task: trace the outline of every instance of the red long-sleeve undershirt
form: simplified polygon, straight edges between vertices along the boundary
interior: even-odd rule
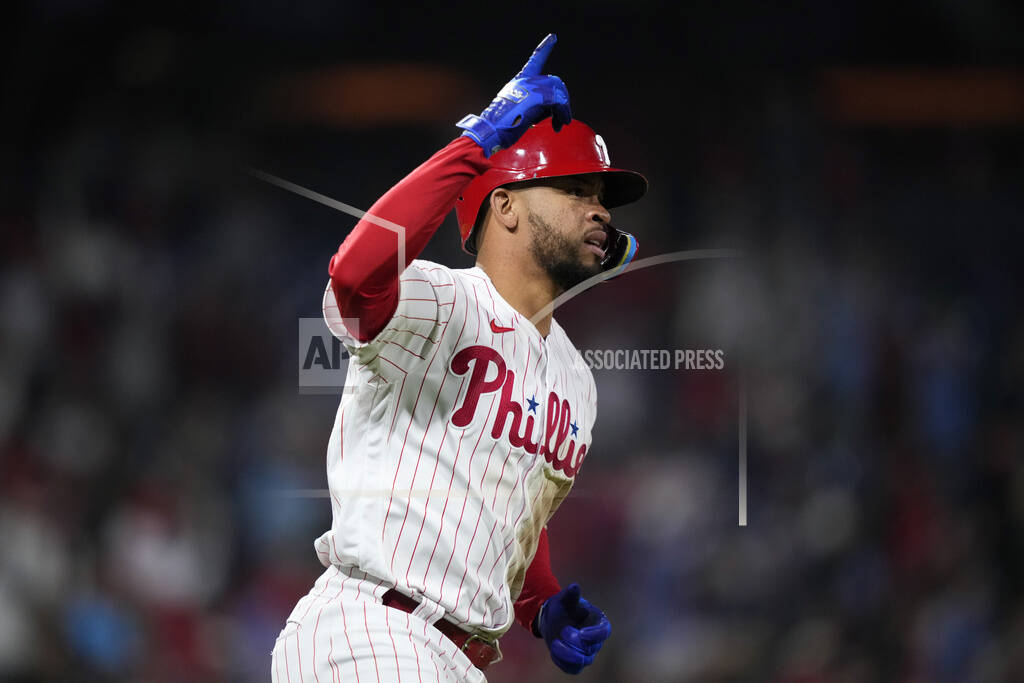
[[[548,535],[546,527],[541,530],[535,556],[527,570],[522,591],[514,604],[515,617],[518,623],[539,637],[539,634],[533,627],[533,622],[545,600],[561,590],[558,582],[551,569]]]
[[[472,179],[487,169],[489,164],[480,147],[468,137],[459,137],[438,152],[395,185],[374,204],[340,246],[328,265],[332,285],[342,317],[359,320],[359,330],[351,330],[363,342],[378,336],[396,311],[399,293],[398,244],[403,236],[393,228],[400,225],[405,241],[405,260],[402,271],[419,255],[452,208],[459,194]],[[381,219],[383,224],[373,222],[374,217]]]
[[[358,330],[351,330],[361,342],[373,339],[384,329],[396,310],[399,296],[398,240],[403,236],[391,227],[401,226],[405,241],[405,261],[402,271],[419,255],[453,207],[458,196],[470,181],[488,168],[489,162],[478,145],[467,137],[459,137],[442,149],[400,181],[378,200],[345,239],[331,259],[329,267],[332,288],[343,318],[359,320]],[[548,538],[545,528],[540,534],[536,555],[526,573],[523,589],[515,605],[515,619],[532,633],[533,621],[544,601],[561,589],[551,570]]]

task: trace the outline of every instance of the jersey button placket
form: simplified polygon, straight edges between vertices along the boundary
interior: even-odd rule
[[[540,423],[540,433],[541,433],[538,450],[538,455],[543,455],[542,450],[546,442],[546,437],[547,413],[549,405],[550,384],[549,379],[549,360],[546,346],[542,338],[540,345],[540,360],[543,364],[543,370],[541,374],[543,378],[542,386],[543,390],[540,397],[541,410]]]

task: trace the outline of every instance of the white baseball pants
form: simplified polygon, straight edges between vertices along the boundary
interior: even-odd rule
[[[462,683],[486,683],[485,677],[452,642],[431,624],[441,615],[431,614],[420,616],[384,606],[380,597],[390,588],[374,577],[352,568],[339,568],[332,565],[319,578],[311,591],[298,602],[276,642],[272,653],[271,674],[273,683]]]

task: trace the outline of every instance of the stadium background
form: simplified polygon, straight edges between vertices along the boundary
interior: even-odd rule
[[[338,398],[298,392],[296,320],[318,315],[328,259],[355,220],[254,179],[243,169],[257,167],[361,208],[456,134],[452,122],[483,107],[548,30],[561,37],[548,67],[568,84],[575,114],[603,133],[615,163],[646,172],[652,189],[643,203],[615,212],[616,222],[638,234],[643,256],[694,248],[742,248],[746,259],[661,265],[620,279],[563,306],[557,316],[580,348],[724,348],[727,367],[718,372],[598,372],[599,420],[588,464],[551,526],[555,573],[582,586],[611,616],[615,633],[582,681],[946,682],[1020,680],[1024,666],[1024,414],[1024,321],[1020,272],[1024,98],[1020,7],[1008,2],[811,3],[770,9],[763,3],[570,2],[484,9],[480,4],[404,6],[328,2],[176,3],[158,11],[111,0],[51,0],[5,7],[0,141],[0,678],[12,681],[266,681],[271,645],[288,611],[320,571],[311,542],[329,523],[329,505],[287,492],[325,486],[324,452]],[[543,648],[515,627],[490,681],[562,681]],[[744,376],[749,410],[749,526],[737,526],[738,393]],[[424,256],[455,266],[468,266],[450,217]]]

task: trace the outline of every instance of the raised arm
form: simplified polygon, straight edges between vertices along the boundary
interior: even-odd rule
[[[342,317],[359,320],[358,330],[350,330],[362,341],[367,341],[379,334],[395,312],[398,299],[399,275],[419,255],[452,208],[459,194],[468,182],[487,168],[488,162],[479,146],[466,137],[460,137],[449,144],[404,178],[379,199],[359,222],[332,257],[328,268],[332,286]],[[400,239],[404,241],[405,263],[398,265]],[[384,225],[375,222],[374,218],[383,219]]]
[[[381,197],[342,244],[330,263],[331,284],[342,318],[359,320],[358,330],[350,330],[361,342],[373,339],[385,326],[395,312],[398,300],[398,278],[411,261],[418,256],[453,206],[462,189],[477,175],[487,169],[489,155],[515,142],[529,127],[548,116],[553,116],[556,128],[571,121],[567,92],[560,78],[540,73],[557,39],[550,33],[540,44],[517,75],[507,83],[482,113],[465,117],[456,125],[464,130],[462,136],[442,149]],[[404,238],[405,263],[398,264],[400,242]]]

